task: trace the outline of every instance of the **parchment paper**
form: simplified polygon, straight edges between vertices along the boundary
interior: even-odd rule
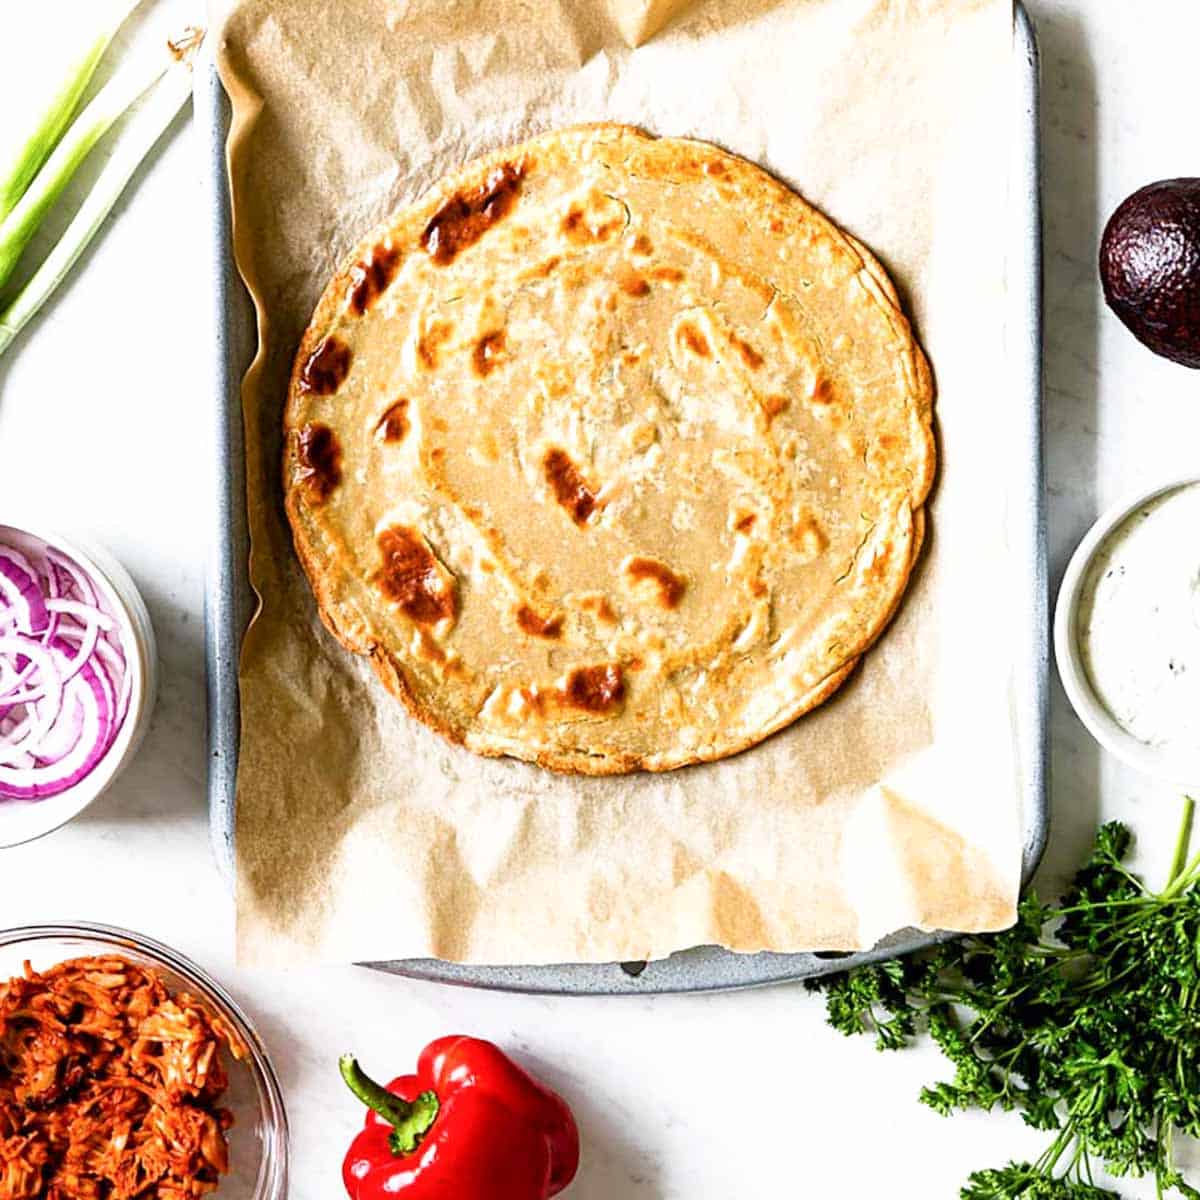
[[[239,950],[247,963],[433,956],[486,963],[641,959],[708,942],[742,951],[864,947],[901,926],[988,930],[1011,923],[1019,881],[1018,764],[1009,714],[1017,606],[1011,589],[1025,585],[1004,538],[1011,453],[1003,349],[1005,221],[1012,10],[1010,0],[616,0],[268,0],[236,0],[220,35],[221,73],[236,103],[230,154],[237,259],[258,303],[262,349],[244,384],[253,582],[264,605],[244,644],[241,674],[242,730],[237,831]],[[343,256],[389,212],[468,157],[563,124],[604,118],[714,141],[771,169],[876,251],[896,277],[937,374],[941,464],[926,552],[897,620],[837,699],[752,751],[724,762],[656,776],[581,779],[462,752],[417,723],[320,626],[281,511],[280,419],[290,358],[322,288]]]

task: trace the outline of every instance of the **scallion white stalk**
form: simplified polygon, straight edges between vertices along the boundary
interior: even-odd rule
[[[112,151],[78,210],[50,252],[0,316],[0,355],[58,286],[95,235],[137,169],[191,94],[191,62],[204,34],[190,29],[185,37],[171,45],[172,62],[138,93],[146,98],[117,135]]]
[[[138,0],[122,0],[111,5],[103,27],[90,42],[72,66],[63,84],[37,119],[11,164],[6,167],[0,165],[0,220],[7,216],[16,206],[32,180],[58,143],[97,67],[115,34],[136,4]]]

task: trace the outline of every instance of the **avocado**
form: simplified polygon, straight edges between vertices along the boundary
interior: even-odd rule
[[[1180,178],[1153,183],[1132,194],[1115,210],[1105,230],[1100,248],[1100,270],[1106,302],[1137,339],[1156,353],[1191,368],[1200,369],[1200,178]]]

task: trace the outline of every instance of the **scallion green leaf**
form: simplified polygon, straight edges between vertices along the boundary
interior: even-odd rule
[[[161,63],[149,74],[144,67],[122,71],[110,80],[75,119],[16,205],[0,225],[0,288],[9,279],[24,249],[75,173],[97,143],[120,117],[150,88],[161,79],[167,67]]]
[[[171,63],[146,84],[123,82],[115,103],[128,99],[125,108],[142,94],[146,98],[119,133],[108,159],[70,223],[37,270],[0,314],[0,355],[50,296],[95,235],[137,169],[191,94],[191,62],[204,34],[190,29],[183,38],[171,44]],[[58,157],[57,153],[44,169],[52,170]],[[69,132],[63,146],[73,135]]]
[[[58,143],[111,40],[132,9],[136,6],[136,0],[123,0],[111,6],[111,14],[103,27],[89,43],[70,70],[61,87],[40,115],[9,166],[0,166],[0,220],[4,219],[17,205],[32,180]]]

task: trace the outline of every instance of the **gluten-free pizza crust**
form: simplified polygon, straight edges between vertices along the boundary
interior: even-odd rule
[[[918,550],[935,463],[930,372],[882,268],[863,247],[760,168],[702,142],[651,137],[631,127],[597,124],[558,131],[465,165],[367,239],[323,294],[296,358],[286,413],[285,494],[296,545],[328,628],[349,650],[368,656],[380,678],[419,718],[472,750],[590,774],[666,769],[732,754],[756,743],[831,696],[886,625],[902,596]]]

